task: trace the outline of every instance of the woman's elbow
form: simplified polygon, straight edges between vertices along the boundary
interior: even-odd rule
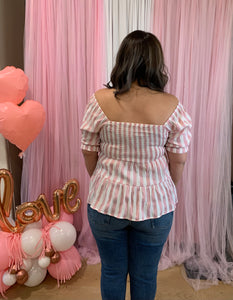
[[[98,152],[94,151],[82,150],[82,153],[84,157],[98,157]]]
[[[181,164],[184,165],[187,159],[187,153],[176,153],[168,152],[169,163],[170,162],[177,164]]]

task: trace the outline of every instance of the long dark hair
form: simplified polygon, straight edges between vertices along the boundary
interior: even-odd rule
[[[127,35],[122,42],[118,51],[115,65],[112,71],[110,80],[107,84],[106,87],[116,89],[115,93],[115,97],[126,92],[130,89],[132,83],[137,81],[138,85],[143,87],[147,87],[152,90],[164,92],[164,88],[168,80],[168,74],[167,69],[164,63],[164,57],[162,48],[160,42],[154,34],[138,30],[136,30]]]

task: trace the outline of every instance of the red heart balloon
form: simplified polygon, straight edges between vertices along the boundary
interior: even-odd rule
[[[22,69],[16,68],[12,66],[7,66],[7,67],[0,71],[0,103],[5,102],[11,102],[17,104],[19,104],[24,98],[26,94],[28,87],[28,79]]]
[[[10,102],[0,103],[0,132],[4,137],[23,151],[25,151],[27,148],[37,136],[40,132],[43,127],[45,120],[45,112],[43,106],[39,102],[32,100],[28,100],[20,106],[18,106]]]

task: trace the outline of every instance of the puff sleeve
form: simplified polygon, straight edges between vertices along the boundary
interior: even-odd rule
[[[192,135],[191,132],[192,123],[191,122],[191,118],[187,112],[184,109],[181,103],[179,103],[168,124],[169,128],[168,127],[169,132],[167,141],[165,145],[167,151],[175,153],[186,153],[188,150]]]
[[[81,149],[89,151],[99,152],[100,150],[100,139],[99,132],[102,126],[103,120],[101,113],[100,107],[98,105],[94,97],[93,95],[87,105],[86,109],[80,129],[81,131]]]

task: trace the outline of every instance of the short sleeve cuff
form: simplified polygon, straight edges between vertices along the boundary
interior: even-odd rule
[[[100,147],[95,145],[89,145],[81,144],[81,149],[83,150],[95,152],[99,152],[100,151]]]
[[[177,148],[166,146],[166,150],[169,152],[180,154],[182,154],[188,152],[189,149],[188,145],[187,147]]]

